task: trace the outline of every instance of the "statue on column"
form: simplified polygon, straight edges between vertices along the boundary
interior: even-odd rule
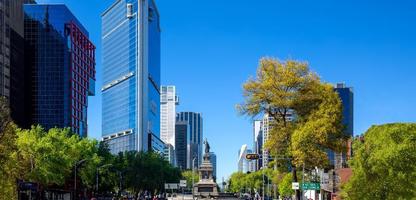
[[[206,138],[205,139],[204,143],[205,147],[205,154],[209,154],[210,150],[210,146]]]

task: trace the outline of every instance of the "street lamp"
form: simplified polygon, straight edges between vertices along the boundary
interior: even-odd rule
[[[98,194],[99,184],[99,170],[102,168],[112,166],[112,164],[107,164],[97,167],[96,172],[96,190]]]
[[[77,191],[77,170],[78,166],[82,164],[83,163],[89,159],[83,159],[75,163],[74,168],[74,199],[76,199]]]
[[[194,200],[194,165],[196,164],[194,164],[196,157],[194,157],[192,161],[192,197]]]

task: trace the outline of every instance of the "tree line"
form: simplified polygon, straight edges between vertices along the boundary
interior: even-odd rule
[[[6,199],[17,199],[18,182],[29,182],[37,184],[38,195],[42,196],[42,191],[59,189],[64,191],[73,192],[77,183],[77,196],[108,193],[119,194],[123,191],[127,191],[134,195],[145,190],[152,192],[162,191],[165,182],[177,183],[181,177],[181,171],[168,163],[160,154],[153,152],[122,152],[117,155],[111,154],[107,143],[88,138],[82,138],[71,132],[70,128],[54,128],[47,130],[38,125],[33,126],[29,129],[23,129],[16,126],[10,117],[10,111],[6,99],[0,97],[0,196]]]

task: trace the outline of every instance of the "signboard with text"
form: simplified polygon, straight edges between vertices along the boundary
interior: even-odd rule
[[[302,183],[302,190],[318,190],[322,189],[320,187],[320,183],[310,182],[304,182],[306,183]]]

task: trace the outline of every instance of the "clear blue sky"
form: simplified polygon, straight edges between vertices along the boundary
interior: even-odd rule
[[[372,125],[390,122],[416,122],[416,25],[416,3],[410,1],[361,1],[355,0],[351,1],[269,0],[256,1],[248,0],[156,0],[161,14],[162,38],[162,83],[176,85],[181,99],[180,111],[194,111],[203,113],[204,121],[204,135],[210,141],[211,149],[217,153],[218,177],[226,177],[237,169],[237,153],[242,144],[252,145],[252,129],[250,119],[238,115],[234,108],[235,104],[242,102],[241,87],[242,83],[255,73],[258,61],[263,55],[285,59],[290,58],[309,62],[312,68],[327,82],[343,82],[354,88],[355,108],[355,135],[362,133]],[[90,32],[90,37],[97,47],[97,96],[89,98],[89,133],[91,137],[100,138],[101,124],[101,98],[100,93],[101,83],[100,30],[100,13],[115,0],[40,0],[39,2],[65,3]]]

